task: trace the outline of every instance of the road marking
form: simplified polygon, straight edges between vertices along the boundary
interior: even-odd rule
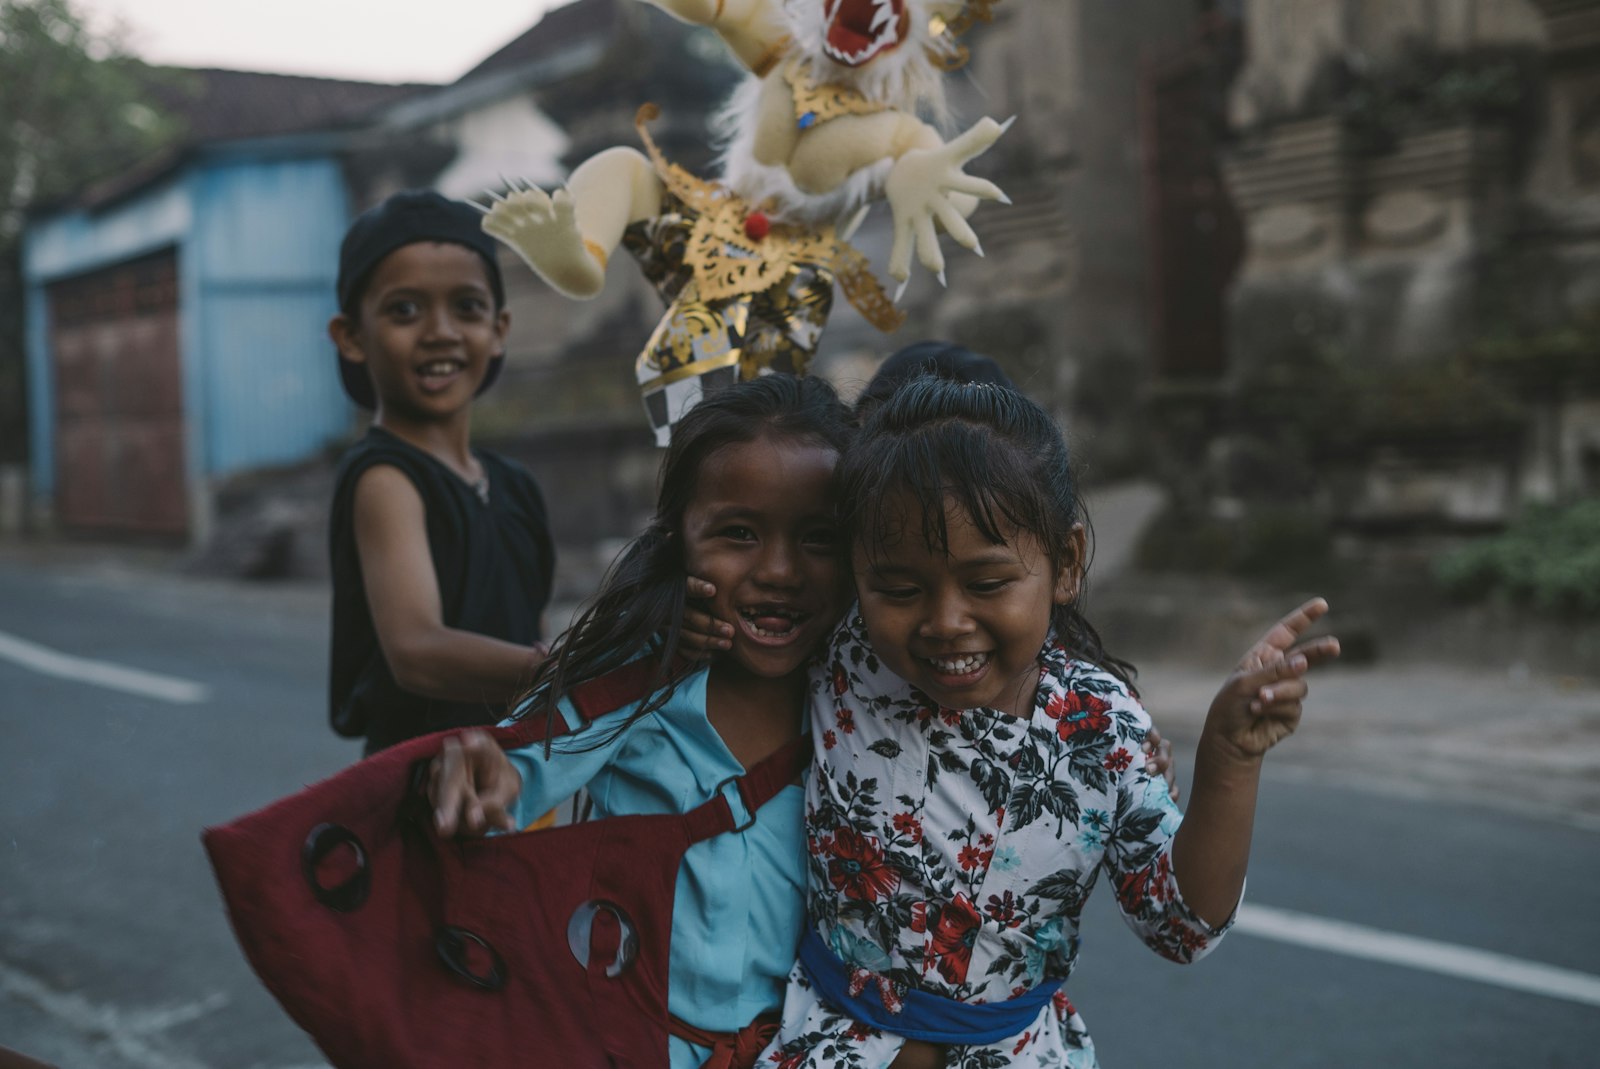
[[[194,704],[206,701],[210,694],[209,687],[200,683],[63,653],[4,632],[0,632],[0,657],[43,674],[179,704]]]
[[[1600,977],[1501,954],[1320,917],[1247,903],[1240,906],[1236,929],[1252,935],[1349,956],[1379,961],[1588,1005],[1600,1006]]]
[[[152,1036],[207,1015],[228,1004],[229,996],[219,991],[197,1001],[164,1009],[131,1012],[93,1004],[79,995],[57,991],[24,972],[0,964],[0,995],[10,995],[30,1002],[78,1034],[83,1041],[94,1044],[107,1043],[122,1060],[142,1069],[206,1069],[202,1064],[149,1041]]]

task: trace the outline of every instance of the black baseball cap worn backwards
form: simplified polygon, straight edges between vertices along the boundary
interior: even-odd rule
[[[495,240],[481,229],[479,213],[462,201],[453,200],[429,189],[398,192],[356,217],[341,243],[336,289],[340,311],[353,316],[370,274],[384,257],[404,246],[420,242],[452,243],[471,249],[482,258],[497,310],[506,304]],[[366,369],[339,356],[340,380],[347,395],[361,407],[375,409],[376,395]],[[482,394],[497,380],[504,357],[492,358],[478,393]]]

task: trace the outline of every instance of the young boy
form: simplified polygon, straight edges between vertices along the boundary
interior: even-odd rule
[[[328,324],[345,390],[356,403],[375,412],[370,430],[341,461],[332,509],[330,541],[334,590],[329,712],[335,731],[365,738],[368,755],[411,737],[442,729],[498,721],[545,655],[541,617],[550,595],[554,553],[544,503],[533,476],[505,458],[470,446],[471,401],[494,381],[501,367],[509,321],[494,246],[471,207],[428,191],[397,193],[356,219],[341,244],[337,289],[340,312]]]

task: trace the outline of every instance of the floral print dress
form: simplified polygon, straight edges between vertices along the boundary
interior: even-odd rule
[[[850,970],[850,991],[881,999],[891,1014],[913,987],[964,1002],[995,1003],[1071,973],[1077,957],[1080,911],[1103,868],[1125,920],[1148,946],[1176,962],[1192,962],[1208,952],[1227,929],[1212,929],[1183,903],[1171,870],[1171,845],[1181,816],[1162,779],[1146,774],[1140,746],[1151,721],[1117,678],[1047,643],[1034,709],[1028,721],[989,709],[941,709],[882,665],[871,651],[859,613],[851,611],[813,671],[811,685],[816,755],[807,791],[808,921]],[[799,965],[790,974],[780,1033],[758,1064],[787,1069],[828,1066],[879,1068],[891,1064],[904,1040],[853,1019],[821,998]],[[950,1048],[949,1067],[1096,1067],[1093,1045],[1063,987],[1028,1027],[1002,1042]]]

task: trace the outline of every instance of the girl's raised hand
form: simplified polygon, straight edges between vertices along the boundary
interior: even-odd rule
[[[1329,610],[1324,598],[1312,598],[1284,617],[1249,649],[1213,701],[1204,731],[1243,760],[1257,760],[1297,728],[1308,689],[1305,674],[1311,667],[1339,656],[1339,640],[1330,636],[1302,640],[1303,633]]]
[[[486,835],[491,830],[516,831],[516,825],[509,809],[521,791],[521,777],[503,751],[488,733],[474,729],[445,739],[441,752],[430,765],[429,800],[434,810],[436,830],[441,837],[460,835],[475,837]]]
[[[681,638],[685,655],[698,660],[707,660],[714,654],[732,648],[733,626],[690,604],[685,610],[683,634]],[[707,601],[715,595],[715,586],[708,581],[691,576],[686,579],[686,591],[690,601]]]
[[[1252,646],[1241,659],[1238,666],[1238,671],[1253,671],[1281,658],[1290,658],[1297,654],[1305,656],[1308,668],[1337,657],[1340,651],[1338,640],[1332,636],[1323,636],[1302,641],[1300,636],[1329,611],[1329,606],[1325,599],[1317,597],[1309,600],[1281,619]]]

